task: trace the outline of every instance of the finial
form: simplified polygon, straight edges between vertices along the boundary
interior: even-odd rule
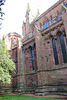
[[[27,12],[29,15],[31,8],[30,10],[29,2],[27,5]]]

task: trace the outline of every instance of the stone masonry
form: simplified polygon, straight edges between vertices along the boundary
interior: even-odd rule
[[[35,18],[30,24],[29,21],[29,9],[27,9],[26,14],[26,22],[23,22],[23,24],[22,28],[23,34],[22,32],[23,38],[21,42],[21,36],[18,34],[14,32],[15,33],[9,33],[7,37],[5,39],[5,43],[7,44],[7,42],[8,42],[9,53],[11,54],[11,58],[12,58],[16,66],[16,74],[13,74],[11,84],[12,90],[14,93],[14,90],[18,92],[19,89],[19,92],[30,93],[36,93],[34,94],[39,95],[56,94],[67,95],[67,0],[60,0],[52,6],[46,11],[37,18]],[[8,38],[9,41],[6,40]]]
[[[23,29],[23,36],[24,36],[22,40],[23,53],[23,57],[24,73],[24,79],[25,89],[29,94],[29,92],[34,93],[38,95],[55,94],[62,94],[67,95],[67,9],[67,1],[65,0],[60,0],[56,3],[46,11],[37,18],[35,19],[30,23],[29,22],[29,14],[30,13],[26,12],[26,22],[23,22],[22,31]]]

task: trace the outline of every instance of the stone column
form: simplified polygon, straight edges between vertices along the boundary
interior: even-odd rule
[[[43,60],[44,62],[43,58],[42,45],[42,37],[41,32],[37,31],[37,34],[35,38],[36,44],[36,50],[37,58],[37,62],[38,70],[42,68],[43,64]]]
[[[43,43],[43,38],[44,38],[41,33],[41,31],[40,31],[37,29],[36,28],[37,34],[35,38],[36,46],[36,51],[37,59],[37,63],[38,71],[40,71],[40,72],[37,73],[38,79],[38,84],[46,84],[47,82],[47,72],[43,72],[41,71],[39,70],[44,70],[46,66],[45,65],[45,61],[44,57],[45,55]]]
[[[22,49],[21,45],[22,45],[20,41],[21,41],[19,37],[18,41],[19,45],[18,43],[18,78],[17,76],[18,80],[18,86],[19,88],[23,88],[23,84],[22,75],[22,69],[23,71],[22,66]]]

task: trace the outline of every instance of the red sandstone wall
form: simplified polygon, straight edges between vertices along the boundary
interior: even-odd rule
[[[33,76],[36,74],[37,76],[37,81],[38,85],[48,84],[50,83],[63,82],[67,82],[66,79],[67,81],[66,74],[67,76],[66,72],[67,74],[67,68],[64,67],[67,67],[67,63],[66,66],[63,61],[63,57],[62,55],[61,48],[59,40],[59,32],[62,32],[64,34],[64,38],[66,50],[67,53],[66,35],[65,37],[66,34],[65,32],[66,32],[65,30],[66,22],[65,25],[63,20],[59,21],[57,21],[55,20],[57,15],[58,15],[57,13],[58,11],[62,18],[63,15],[61,15],[61,6],[63,2],[59,4],[57,6],[55,5],[54,4],[55,8],[54,6],[52,10],[52,7],[47,11],[43,14],[36,20],[31,23],[31,30],[29,30],[31,33],[32,35],[32,31],[34,32],[34,36],[36,45],[36,52],[37,60],[36,58],[37,62],[37,69],[39,69],[35,72],[33,72]],[[31,40],[30,42],[26,41],[27,45],[25,45],[23,46],[26,51],[26,54],[24,50],[23,53],[24,57],[23,55],[24,63],[25,73],[26,77],[25,75],[25,81],[27,85],[32,84],[33,84],[33,80],[34,80],[32,76],[32,75],[26,75],[28,72],[28,74],[33,71],[31,69],[30,71],[30,66],[31,66],[30,61],[29,57],[30,59],[29,49],[26,47],[31,45]],[[50,23],[50,27],[46,29],[46,32],[45,30],[42,32],[40,32],[36,31],[36,30],[33,26],[38,24],[38,20],[39,22],[39,27],[41,22],[42,26],[43,29],[43,22],[45,22],[46,24],[48,18],[50,22],[51,21],[51,17],[50,19],[51,14],[53,18],[55,25],[54,23],[51,27],[51,23]],[[55,61],[54,56],[52,44],[52,37],[50,36],[54,36],[55,37],[57,50],[58,55],[59,65],[55,65]],[[27,59],[24,58],[27,57]],[[49,28],[52,27],[51,29]],[[27,61],[28,58],[28,63]],[[63,0],[65,1],[67,0]],[[54,29],[53,27],[54,25]],[[27,64],[27,68],[26,66]]]

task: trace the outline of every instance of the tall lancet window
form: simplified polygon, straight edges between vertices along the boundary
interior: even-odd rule
[[[65,45],[64,38],[65,37],[61,34],[59,38],[60,38],[61,49],[62,51],[63,59],[64,63],[67,63],[67,55]]]
[[[59,64],[57,52],[55,39],[53,37],[52,41],[53,51],[54,53],[55,65],[58,65]]]
[[[34,71],[34,51],[32,47],[30,49],[31,54],[32,64],[32,68]]]

